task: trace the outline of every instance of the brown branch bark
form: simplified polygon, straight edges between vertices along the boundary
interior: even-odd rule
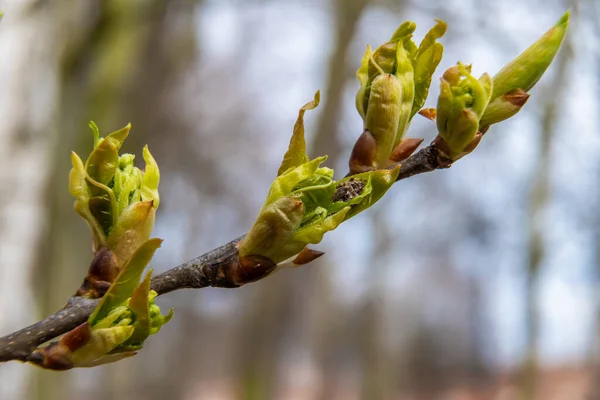
[[[259,280],[269,275],[274,267],[260,260],[252,260],[252,269],[244,268],[244,260],[240,260],[236,245],[244,237],[242,236],[152,278],[152,288],[160,295],[176,290],[188,288],[197,289],[207,287],[235,288],[247,283]],[[81,297],[71,297],[63,308],[54,314],[25,328],[0,338],[0,362],[15,360],[25,362],[36,347],[69,331],[85,322],[96,306],[99,300],[94,300]],[[423,173],[449,167],[448,160],[431,145],[422,149],[403,162],[398,181]]]

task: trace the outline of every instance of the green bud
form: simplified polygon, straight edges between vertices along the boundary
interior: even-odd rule
[[[140,281],[143,271],[152,258],[155,252],[160,247],[162,239],[153,238],[142,244],[133,254],[118,275],[107,292],[102,298],[94,311],[89,317],[88,322],[93,326],[108,315],[111,311],[119,306],[131,296]]]
[[[307,250],[307,245],[319,243],[327,232],[335,229],[344,221],[375,203],[395,181],[399,172],[399,168],[371,171],[337,182],[333,179],[334,171],[320,165],[326,160],[325,156],[310,160],[306,154],[303,121],[304,111],[314,108],[318,102],[318,95],[315,100],[301,108],[289,146],[279,170],[278,175],[272,183],[265,202],[248,234],[238,244],[239,260],[248,259],[255,256],[265,257],[282,268],[289,259],[293,265],[303,264],[322,254],[316,250]],[[384,79],[388,76],[392,79],[397,79],[392,75],[388,74],[377,79]],[[252,268],[250,261],[245,268]],[[340,190],[340,185],[347,186]]]
[[[133,333],[135,329],[131,326],[117,326],[94,329],[86,322],[62,336],[59,340],[38,348],[33,352],[28,361],[47,369],[66,370],[77,367],[91,367],[115,361],[134,355],[136,353],[129,352],[118,354],[109,354],[128,339]]]
[[[388,158],[394,146],[395,139],[402,110],[401,104],[402,94],[402,87],[396,77],[391,74],[383,74],[378,76],[373,80],[370,91],[369,104],[364,122],[364,129],[372,133],[377,144],[376,156],[373,165],[376,168],[385,168],[388,163]]]
[[[157,164],[146,146],[143,151],[143,156],[146,163],[145,173],[134,165],[134,155],[128,154],[118,155],[119,149],[130,132],[130,125],[109,135],[105,138],[101,138],[97,127],[92,121],[90,125],[94,134],[94,149],[84,164],[74,152],[71,157],[73,166],[70,175],[70,192],[75,198],[74,208],[86,221],[90,227],[94,240],[94,253],[105,246],[111,249],[118,257],[118,267],[121,268],[135,250],[144,242],[149,239],[154,222],[155,211],[159,204],[158,185],[160,176]]]
[[[440,137],[446,142],[450,154],[446,155],[452,159],[456,159],[475,138],[479,125],[479,120],[487,105],[492,92],[492,80],[488,74],[483,74],[479,80],[473,77],[470,72],[470,67],[460,64],[447,70],[441,79],[440,90],[437,108],[437,126]]]
[[[355,146],[350,161],[350,168],[353,173],[375,169],[386,168],[395,162],[389,158],[403,139],[412,118],[423,105],[428,93],[432,75],[440,61],[443,51],[443,46],[435,41],[445,34],[446,24],[441,21],[428,32],[418,48],[411,38],[417,26],[413,22],[407,21],[400,26],[389,41],[376,49],[374,53],[368,45],[357,75],[361,86],[356,97],[356,106],[359,113],[363,118],[365,131]]]
[[[269,258],[275,262],[281,261],[287,257],[280,255],[281,249],[290,239],[293,234],[300,225],[304,212],[303,204],[301,200],[292,196],[283,196],[264,207],[260,212],[252,228],[242,241],[238,245],[240,256],[253,255],[260,255]]]
[[[119,269],[123,266],[140,246],[150,238],[154,223],[156,210],[153,206],[152,201],[142,201],[130,205],[121,214],[106,240],[106,244],[114,253],[117,257]]]
[[[569,12],[566,12],[556,24],[534,43],[516,58],[501,69],[493,78],[493,84],[494,88],[488,108],[481,119],[482,128],[487,129],[490,125],[509,118],[518,112],[527,99],[526,93],[537,83],[553,60],[561,45],[567,30],[569,21]]]

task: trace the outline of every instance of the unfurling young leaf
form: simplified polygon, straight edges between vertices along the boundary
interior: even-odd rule
[[[134,155],[130,154],[119,155],[119,150],[130,131],[131,125],[110,134],[105,138],[101,138],[98,127],[91,121],[94,147],[85,164],[74,152],[71,157],[73,166],[70,175],[70,192],[75,198],[74,208],[87,222],[93,234],[93,249],[95,253],[105,248],[110,250],[117,259],[115,276],[137,249],[149,239],[154,223],[155,213],[159,203],[158,187],[160,176],[157,164],[146,146],[143,150],[143,157],[146,163],[145,173],[134,166]],[[91,284],[105,286],[112,282],[102,282],[93,276],[88,276],[76,295],[99,298],[104,292]]]
[[[417,26],[413,22],[407,21],[400,25],[389,42],[379,47],[373,52],[368,45],[356,75],[361,85],[356,97],[356,107],[364,122],[362,134],[356,142],[350,158],[350,174],[356,174],[367,171],[386,168],[407,158],[418,146],[412,147],[416,142],[412,141],[406,142],[404,137],[412,118],[425,103],[432,76],[442,57],[443,46],[435,41],[446,32],[446,24],[440,21],[429,31],[418,48],[411,38]]]
[[[323,254],[307,248],[307,245],[319,243],[327,232],[334,230],[344,221],[373,205],[395,181],[399,172],[399,168],[368,171],[362,174],[336,182],[333,178],[333,170],[321,166],[327,156],[320,157],[310,160],[306,154],[306,149],[302,119],[305,110],[315,108],[319,98],[315,96],[315,101],[307,104],[301,110],[287,151],[277,176],[271,185],[266,200],[249,232],[238,244],[239,255],[241,259],[256,256],[264,257],[281,266],[288,265],[300,265]]]
[[[315,109],[319,105],[320,99],[320,91],[316,91],[313,101],[306,103],[299,111],[297,120],[294,126],[293,131],[288,150],[285,154],[277,175],[279,176],[289,169],[297,167],[309,161],[306,151],[306,144],[304,132],[304,115],[306,111]]]
[[[68,369],[78,367],[89,367],[116,361],[134,355],[137,350],[141,349],[147,337],[157,332],[172,318],[173,309],[165,316],[161,315],[159,307],[153,303],[157,293],[150,290],[151,270],[140,284],[140,279],[143,271],[162,241],[158,239],[150,239],[140,246],[123,268],[86,322],[63,336],[58,340],[35,350],[29,361],[48,369]]]

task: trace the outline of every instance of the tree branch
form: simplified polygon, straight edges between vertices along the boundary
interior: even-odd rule
[[[226,288],[233,288],[267,277],[273,270],[274,266],[263,260],[252,260],[252,269],[244,268],[244,260],[240,260],[236,245],[244,237],[242,236],[154,277],[151,288],[161,295],[176,290],[187,288],[199,289],[208,286]],[[26,362],[36,347],[73,329],[86,321],[100,300],[73,296],[61,310],[39,322],[0,338],[0,362],[15,360]],[[451,163],[431,144],[422,149],[403,162],[397,182],[419,174],[449,167]]]

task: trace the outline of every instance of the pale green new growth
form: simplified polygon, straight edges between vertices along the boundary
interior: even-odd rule
[[[540,79],[553,60],[561,45],[568,28],[570,13],[567,11],[554,26],[521,54],[501,69],[493,78],[494,88],[489,105],[481,120],[481,125],[486,129],[491,125],[502,121],[515,115],[525,103],[528,97],[527,93]]]
[[[479,121],[489,101],[492,91],[492,80],[486,72],[478,80],[470,74],[470,66],[466,67],[460,63],[458,65],[447,70],[441,80],[440,93],[437,108],[437,126],[439,134],[449,147],[449,157],[453,159],[460,155],[474,139],[479,127]]]
[[[400,25],[389,41],[373,51],[367,46],[361,65],[357,72],[360,88],[356,96],[356,107],[364,122],[364,130],[371,133],[377,143],[372,168],[379,169],[387,167],[390,163],[389,158],[405,136],[413,116],[424,106],[433,74],[442,58],[443,46],[435,40],[445,35],[446,24],[438,20],[436,25],[428,32],[418,47],[411,38],[417,26],[413,22],[407,21]]]
[[[101,138],[97,125],[90,121],[94,139],[94,148],[85,163],[73,152],[71,156],[73,167],[70,173],[70,192],[75,198],[74,208],[86,221],[93,233],[95,250],[107,246],[117,255],[119,266],[123,265],[137,248],[150,237],[154,221],[155,211],[159,204],[158,186],[160,176],[158,166],[146,146],[143,153],[147,171],[143,172],[134,165],[134,155],[130,154],[119,155],[119,150],[129,133],[131,125],[110,134],[105,138]]]
[[[425,104],[433,75],[442,58],[443,46],[436,41],[446,33],[447,25],[437,19],[418,47],[411,38],[417,26],[409,20],[400,25],[389,41],[373,51],[368,45],[357,73],[360,88],[356,96],[356,107],[364,122],[364,131],[354,148],[350,160],[350,175],[336,182],[333,170],[322,166],[328,156],[309,159],[306,148],[303,114],[319,106],[320,94],[300,109],[287,150],[262,207],[250,231],[237,245],[238,263],[227,264],[227,268],[237,268],[247,274],[249,256],[263,256],[279,266],[306,263],[322,254],[308,249],[306,245],[319,243],[327,232],[334,230],[342,223],[375,204],[399,178],[401,165],[420,144],[422,140],[404,138],[412,118]],[[69,178],[69,191],[75,198],[74,208],[85,220],[93,233],[95,257],[86,280],[76,295],[102,298],[86,322],[51,343],[38,347],[28,360],[46,368],[63,369],[101,365],[134,355],[148,337],[159,331],[173,316],[173,309],[163,316],[154,301],[157,293],[151,290],[151,269],[142,280],[142,274],[163,240],[150,237],[160,200],[158,190],[160,174],[157,164],[146,145],[143,150],[146,171],[138,169],[131,154],[119,155],[119,151],[130,130],[129,125],[102,138],[96,125],[90,121],[93,137],[93,150],[85,162],[75,153],[71,154],[72,167]],[[527,101],[529,91],[541,77],[554,58],[565,36],[569,20],[568,11],[554,27],[492,78],[485,72],[478,80],[471,75],[471,68],[460,63],[443,73],[437,105],[437,127],[439,134],[430,147],[428,170],[446,167],[475,148],[490,125],[508,118],[517,113]],[[421,112],[427,118],[436,120],[436,110],[428,109]],[[239,285],[240,281],[232,280],[229,284]]]
[[[298,254],[309,244],[319,243],[327,232],[335,229],[344,221],[375,203],[391,186],[399,173],[399,169],[373,171],[358,175],[352,178],[362,184],[361,192],[356,198],[346,201],[333,201],[338,186],[346,183],[350,177],[336,182],[333,178],[333,169],[319,166],[326,160],[326,156],[309,160],[306,151],[303,117],[305,111],[317,107],[319,98],[317,93],[314,100],[301,108],[288,149],[284,157],[277,176],[272,184],[264,204],[252,228],[238,246],[240,256],[259,255],[269,258],[276,263],[280,263]]]

